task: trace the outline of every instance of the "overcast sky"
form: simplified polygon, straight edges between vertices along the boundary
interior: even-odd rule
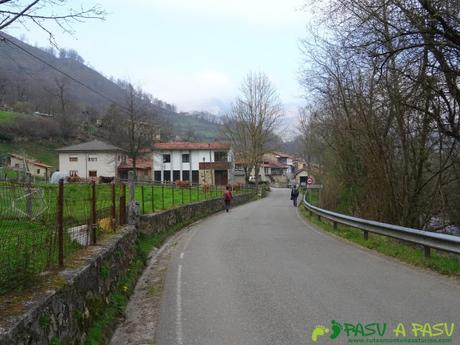
[[[297,106],[302,103],[302,91],[297,81],[302,59],[298,41],[306,35],[307,14],[301,10],[304,0],[124,0],[100,0],[99,4],[108,12],[105,21],[87,21],[83,24],[74,24],[75,35],[69,36],[56,29],[56,38],[60,46],[75,49],[92,67],[106,75],[128,79],[156,97],[176,105],[183,111],[201,110],[218,111],[238,95],[240,82],[249,71],[263,71],[268,75],[279,92],[289,114],[293,115]],[[22,27],[10,28],[8,32],[18,37],[24,32],[30,45],[49,46],[46,35],[35,28],[27,32]]]

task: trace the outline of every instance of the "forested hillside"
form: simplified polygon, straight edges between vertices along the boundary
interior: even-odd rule
[[[0,104],[5,111],[19,113],[29,115],[35,112],[51,115],[50,117],[36,117],[12,116],[13,121],[0,121],[1,140],[5,143],[17,141],[51,140],[61,142],[72,142],[103,134],[104,121],[99,120],[106,118],[111,107],[116,106],[123,110],[127,101],[126,88],[127,82],[106,77],[86,65],[84,60],[75,50],[67,49],[55,50],[51,48],[43,49],[26,44],[2,32],[4,39],[0,43]],[[160,129],[161,141],[173,138],[203,140],[211,140],[219,136],[218,121],[210,121],[213,117],[200,114],[177,113],[175,106],[158,99],[142,90],[136,90],[137,94],[143,101],[146,114],[143,119]]]

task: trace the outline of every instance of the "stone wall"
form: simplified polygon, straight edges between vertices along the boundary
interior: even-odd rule
[[[127,226],[120,232],[103,240],[96,246],[89,247],[82,252],[80,257],[71,262],[66,262],[67,266],[72,267],[51,276],[48,282],[32,291],[16,294],[12,300],[0,301],[0,345],[32,345],[51,344],[55,345],[76,344],[83,344],[86,338],[86,333],[94,319],[94,315],[106,305],[108,297],[127,270],[136,254],[136,240],[139,232],[136,228]],[[213,199],[179,207],[174,209],[141,216],[140,223],[140,230],[145,233],[152,234],[160,232],[171,226],[188,221],[198,219],[219,211],[223,210],[223,201],[219,199]],[[232,202],[234,206],[253,200],[254,195],[237,195]]]
[[[140,219],[140,231],[147,234],[157,233],[162,231],[171,226],[190,220],[199,219],[211,214],[221,211],[224,209],[223,199],[213,199],[197,202],[172,209],[153,213],[141,216]],[[254,199],[254,194],[245,194],[243,195],[236,195],[232,201],[232,207],[242,204]]]
[[[127,270],[135,253],[136,248],[135,243],[138,232],[135,228],[127,226],[119,233],[104,240],[98,245],[90,248],[84,257],[80,257],[77,262],[68,263],[79,267],[61,271],[46,284],[34,291],[30,299],[23,302],[25,310],[21,315],[16,316],[2,317],[0,321],[0,345],[71,344],[84,344],[87,330],[94,314],[94,309],[105,303],[105,299],[119,280],[120,276]]]

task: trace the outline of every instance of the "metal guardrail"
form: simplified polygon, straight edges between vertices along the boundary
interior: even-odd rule
[[[460,255],[460,237],[451,235],[443,234],[405,227],[353,217],[330,211],[314,206],[306,201],[306,195],[304,195],[303,204],[305,208],[309,210],[311,215],[315,213],[319,219],[322,217],[333,222],[335,230],[338,224],[344,224],[362,230],[364,234],[364,237],[367,241],[369,232],[424,246],[425,257],[430,257],[430,249],[432,248]]]

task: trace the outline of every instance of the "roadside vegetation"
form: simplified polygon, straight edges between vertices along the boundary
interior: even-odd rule
[[[46,183],[39,183],[32,186],[32,196],[27,198],[29,190],[22,185],[2,182],[0,186],[0,208],[1,212],[0,229],[0,295],[4,294],[13,289],[20,290],[34,285],[40,273],[57,266],[58,259],[57,230],[57,204],[58,186]],[[63,217],[64,231],[64,256],[69,257],[87,244],[89,232],[79,229],[91,223],[91,184],[64,184],[64,213]],[[221,197],[223,191],[219,188],[211,188],[206,192],[201,188],[182,189],[169,186],[136,185],[135,198],[139,205],[141,214],[159,211],[198,201]],[[112,232],[111,227],[112,187],[108,184],[97,184],[96,189],[97,230],[98,237]],[[115,207],[117,220],[119,216],[120,197],[122,192],[121,186],[116,187]],[[126,200],[129,200],[129,191],[126,187]],[[27,199],[30,203],[28,209]]]
[[[300,124],[306,156],[313,174],[320,176],[324,187],[321,202],[323,207],[368,219],[414,228],[460,226],[460,119],[458,110],[460,105],[460,87],[458,83],[460,42],[460,20],[450,1],[414,1],[380,0],[365,2],[358,0],[332,0],[326,4],[318,1],[307,8],[315,13],[310,34],[302,43],[305,60],[301,82],[310,101],[301,113]]]
[[[339,224],[336,230],[331,223],[323,219],[319,221],[316,215],[310,216],[310,212],[301,205],[299,208],[299,212],[306,220],[327,232],[345,239],[361,246],[378,252],[387,256],[392,257],[406,263],[420,267],[427,268],[443,274],[460,277],[460,258],[454,255],[432,249],[431,258],[426,258],[421,247],[376,234],[370,233],[368,240],[364,240],[363,231],[358,229]],[[312,205],[318,205],[318,198],[316,194],[312,194],[313,198],[307,199]]]

